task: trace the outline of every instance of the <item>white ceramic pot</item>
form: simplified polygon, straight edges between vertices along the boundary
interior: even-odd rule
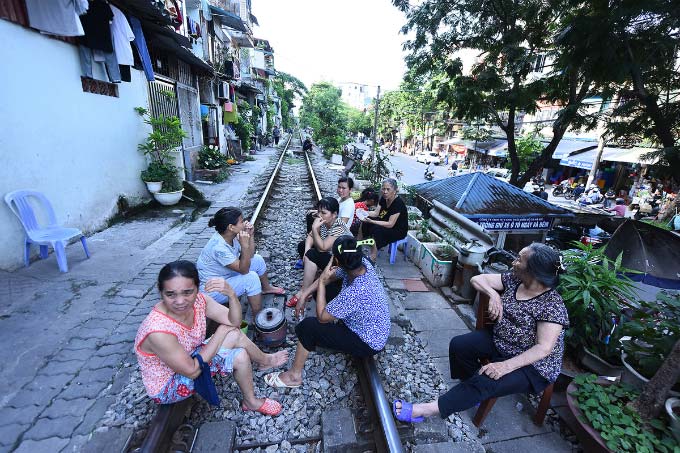
[[[669,417],[670,421],[670,429],[673,435],[679,443],[680,441],[680,416],[676,415],[674,409],[680,410],[680,399],[674,397],[666,400],[665,409]]]
[[[182,197],[183,189],[175,192],[158,192],[153,194],[154,198],[161,204],[167,206],[173,205],[178,203]]]
[[[148,189],[150,193],[154,194],[160,191],[162,187],[162,181],[160,182],[153,182],[145,181],[147,188]]]

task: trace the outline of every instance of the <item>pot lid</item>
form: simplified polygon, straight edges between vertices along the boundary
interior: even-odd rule
[[[461,247],[461,251],[464,253],[482,253],[482,254],[486,253],[486,252],[488,248],[480,244],[476,241],[471,241]]]
[[[257,328],[263,331],[272,331],[277,329],[285,322],[285,318],[283,312],[277,308],[272,307],[263,309],[255,318],[255,323]]]

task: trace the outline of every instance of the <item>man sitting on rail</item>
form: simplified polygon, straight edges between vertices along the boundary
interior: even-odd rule
[[[336,238],[332,246],[333,261],[329,260],[319,279],[312,284],[310,289],[316,291],[316,316],[303,319],[295,328],[298,341],[293,366],[287,372],[274,372],[265,376],[265,382],[269,385],[278,388],[292,388],[301,386],[304,365],[310,351],[314,351],[319,346],[350,354],[357,357],[368,357],[374,355],[383,349],[388,339],[390,328],[390,316],[387,295],[373,267],[358,247],[357,241],[350,235]],[[342,288],[337,295],[329,294],[329,284],[338,280],[342,281]],[[297,316],[303,316],[306,302],[304,298],[300,298],[295,309]]]
[[[216,231],[201,252],[197,262],[197,266],[201,283],[201,289],[210,278],[218,277],[223,278],[232,286],[239,297],[243,294],[247,294],[254,318],[262,307],[262,294],[284,294],[284,289],[271,285],[268,279],[266,265],[261,255],[255,253],[254,234],[254,228],[249,222],[244,221],[241,210],[235,207],[227,207],[219,210],[207,224],[211,227],[215,227]],[[217,292],[208,294],[219,303],[227,302],[227,297]]]
[[[298,251],[304,256],[303,265],[303,278],[300,290],[287,302],[287,306],[292,307],[296,305],[300,299],[304,300],[312,294],[310,287],[316,278],[318,270],[325,268],[332,258],[331,249],[334,240],[338,237],[351,234],[347,226],[339,216],[339,203],[335,198],[326,197],[319,200],[314,220],[311,226],[311,230],[307,236],[306,240],[298,245]]]
[[[267,398],[257,398],[254,393],[251,360],[259,364],[261,370],[281,366],[288,361],[288,351],[282,351],[272,354],[265,354],[242,333],[240,327],[242,312],[239,301],[232,287],[222,278],[209,279],[205,285],[206,291],[220,294],[230,300],[230,309],[216,303],[209,295],[199,292],[199,275],[195,265],[188,261],[176,261],[163,266],[158,277],[158,288],[161,298],[141,324],[136,335],[134,347],[140,367],[143,382],[148,394],[157,404],[170,404],[183,400],[195,393],[194,380],[202,374],[201,361],[209,365],[211,372],[223,375],[232,373],[243,395],[242,410],[259,412],[266,415],[278,415],[282,409],[280,402]],[[208,318],[220,324],[209,340],[204,341],[206,333],[206,322]]]

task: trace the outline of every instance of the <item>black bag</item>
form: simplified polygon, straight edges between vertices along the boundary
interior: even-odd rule
[[[220,407],[220,402],[215,385],[212,378],[209,364],[204,362],[198,351],[191,355],[198,360],[201,369],[201,373],[198,377],[194,379],[194,390],[200,395],[210,404],[216,406]]]

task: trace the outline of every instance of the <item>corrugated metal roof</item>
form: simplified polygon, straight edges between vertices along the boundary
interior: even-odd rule
[[[414,186],[417,193],[428,201],[436,200],[460,213],[472,218],[492,215],[496,217],[516,217],[535,216],[568,217],[573,215],[567,210],[557,206],[512,185],[481,172],[477,172],[428,182]]]

